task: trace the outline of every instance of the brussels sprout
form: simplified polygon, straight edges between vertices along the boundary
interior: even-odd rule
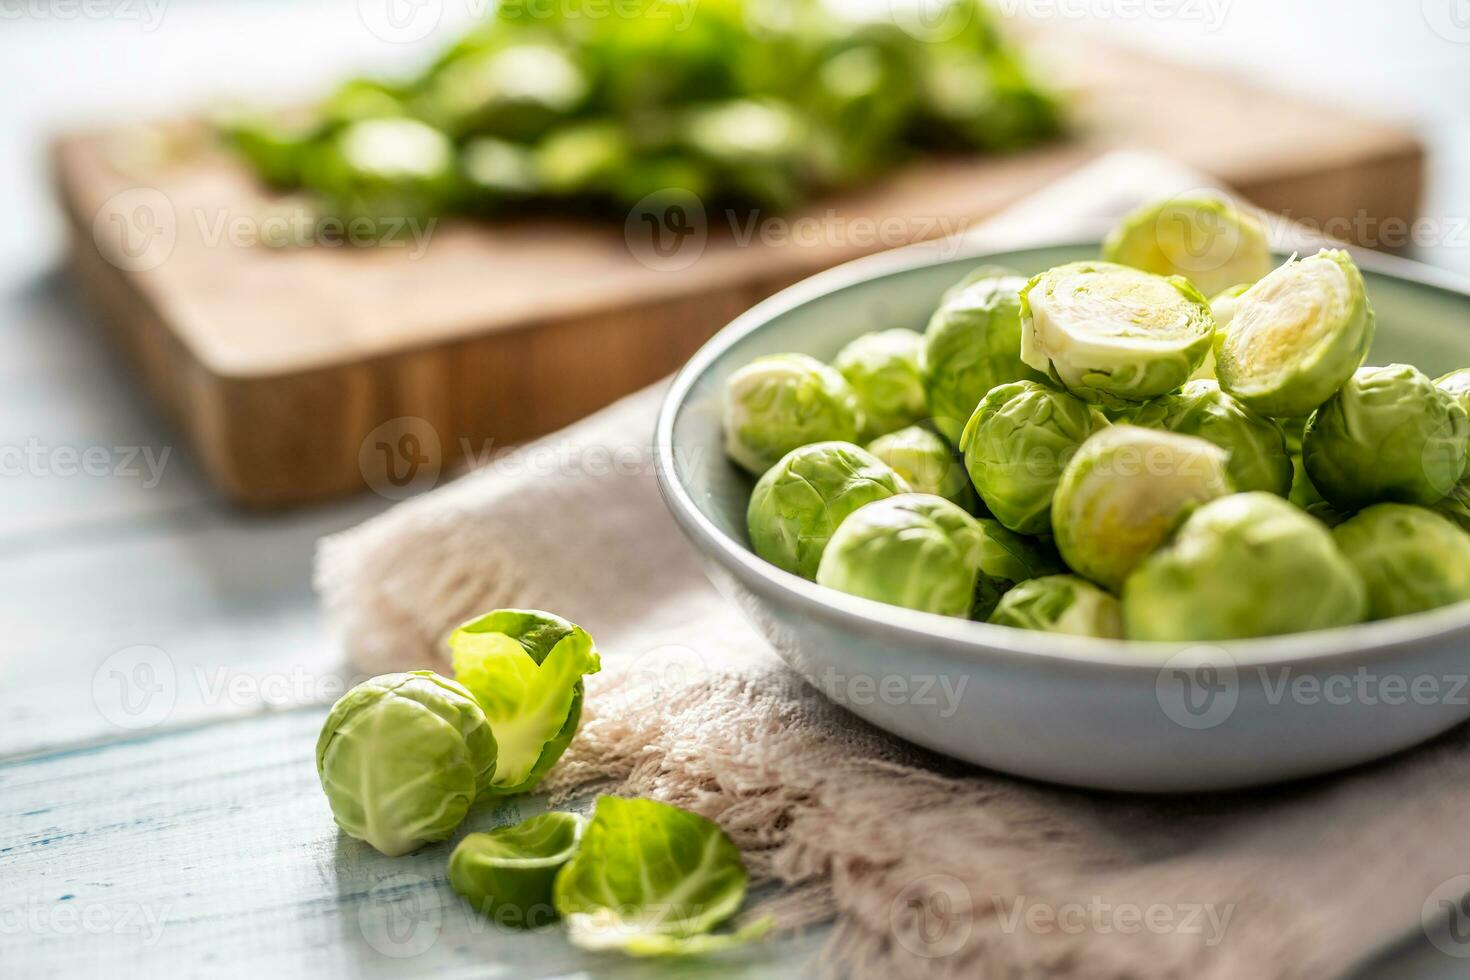
[[[1065,568],[1052,543],[1044,539],[1030,537],[1011,531],[993,518],[977,518],[984,535],[980,551],[979,569],[974,605],[971,611],[972,618],[983,621],[990,616],[1003,596],[1019,583],[1036,578],[1063,572]]]
[[[958,460],[950,446],[943,438],[920,426],[910,426],[880,437],[869,444],[866,449],[896,471],[915,492],[941,495],[969,511],[974,509],[975,495],[962,462]]]
[[[518,141],[534,140],[575,110],[583,102],[589,91],[588,81],[569,53],[549,44],[527,42],[473,53],[445,65],[430,82],[419,106],[425,117],[456,136],[473,133]]]
[[[1113,405],[1147,400],[1180,387],[1199,369],[1211,347],[1215,326],[1207,301],[1188,280],[1177,276],[1166,278],[1114,263],[1078,262],[1057,267],[1032,278],[1021,291],[1021,357],[1029,366],[1045,372],[1083,400]]]
[[[889,466],[865,450],[850,443],[831,441],[803,446],[791,451],[761,477],[754,488],[747,510],[748,529],[755,554],[787,571],[814,579],[823,552],[831,536],[845,518],[866,503],[911,490]]]
[[[419,121],[405,118],[376,118],[353,123],[313,149],[303,163],[303,178],[307,187],[321,195],[338,216],[350,220],[355,218],[382,219],[384,226],[378,234],[401,233],[401,219],[437,216],[451,203],[459,185],[453,146],[445,134]]]
[[[1020,358],[1020,315],[1019,292],[1027,280],[993,266],[982,266],[950,290],[928,323],[920,365],[930,414],[941,435],[957,446],[963,429],[981,399],[994,387],[1020,380],[1045,381],[1045,377],[1027,366]]]
[[[1115,592],[1138,562],[1160,545],[1189,511],[1201,503],[1233,492],[1227,471],[1228,453],[1203,439],[1117,424],[1090,437],[1067,465],[1058,484],[1052,506],[1052,524],[1058,548],[1068,567]]]
[[[389,857],[407,854],[426,843],[450,838],[479,793],[487,789],[496,771],[497,745],[483,710],[467,688],[427,670],[378,676],[352,689],[334,705],[322,728],[316,747],[317,772],[337,823],[348,835],[366,842]]]
[[[822,555],[816,577],[819,584],[865,598],[940,615],[967,617],[974,603],[981,548],[986,535],[976,519],[948,500],[930,494],[904,493],[865,504],[840,523]]]
[[[1212,196],[1175,197],[1145,205],[1126,215],[1103,242],[1103,259],[1162,276],[1185,276],[1205,295],[1212,296],[1235,284],[1256,282],[1271,270],[1272,262],[1265,228],[1255,216],[1239,210],[1226,201]]]
[[[586,820],[572,813],[552,812],[535,816],[517,824],[466,836],[452,852],[448,867],[449,884],[479,912],[503,925],[520,928],[534,928],[554,919],[553,884],[557,874],[571,859],[579,845]]]
[[[1227,468],[1233,486],[1240,491],[1264,490],[1286,497],[1292,485],[1292,464],[1281,428],[1272,420],[1261,417],[1221,390],[1215,381],[1195,380],[1178,392],[1162,396],[1147,403],[1131,416],[1132,424],[1202,438],[1229,452]]]
[[[1443,375],[1435,380],[1435,385],[1454,398],[1463,410],[1470,416],[1470,368],[1463,368]]]
[[[1277,496],[1262,492],[1234,494],[1205,504],[1188,517],[1168,544],[1143,560],[1127,580],[1122,591],[1125,632],[1128,639],[1158,641],[1212,641],[1278,635],[1360,623],[1368,608],[1363,583],[1357,572],[1337,548],[1328,529]]]
[[[1465,532],[1470,532],[1470,480],[1462,479],[1449,494],[1430,508],[1435,512],[1449,519]]]
[[[1449,494],[1464,472],[1470,436],[1470,420],[1457,401],[1412,366],[1396,365],[1360,368],[1345,385],[1311,416],[1304,433],[1303,460],[1312,483],[1324,498],[1340,509],[1353,510],[1381,500],[1430,505]]]
[[[731,374],[724,388],[725,449],[731,459],[756,475],[763,473],[793,449],[819,441],[856,441],[866,422],[857,396],[839,372],[804,354],[782,354],[760,357]]]
[[[862,335],[843,348],[835,358],[833,365],[849,383],[858,398],[864,413],[866,438],[873,438],[902,428],[924,419],[928,412],[919,366],[923,338],[917,332],[905,329],[892,329]]]
[[[1338,526],[1332,532],[1342,552],[1360,574],[1366,586],[1369,618],[1384,619],[1433,609],[1470,598],[1470,537],[1450,520],[1428,509],[1401,504],[1385,503],[1367,508]]]
[[[567,197],[598,197],[614,194],[620,177],[632,164],[633,150],[628,133],[618,122],[602,119],[591,119],[570,124],[551,131],[537,143],[533,151],[537,183],[549,194]]]
[[[714,167],[737,196],[750,204],[778,209],[789,207],[802,197],[806,175],[805,147],[808,130],[806,122],[789,104],[778,99],[739,99],[711,105],[702,105],[691,111],[681,126],[686,144],[697,156]]]
[[[1121,606],[1118,599],[1077,575],[1055,574],[1022,582],[1003,596],[987,621],[992,624],[1045,632],[1105,638],[1122,638]]]
[[[523,200],[536,192],[539,187],[533,153],[525,147],[498,139],[484,137],[471,140],[464,145],[459,160],[467,197],[476,205],[492,209],[501,202]]]
[[[1291,459],[1293,468],[1293,482],[1288,498],[1290,502],[1310,514],[1329,527],[1334,527],[1351,516],[1336,509],[1322,497],[1310,480],[1300,455],[1293,455]]]
[[[599,672],[601,659],[590,636],[578,626],[552,614],[536,610],[501,609],[481,616],[458,627],[448,639],[456,679],[475,696],[496,736],[499,752],[496,771],[486,790],[492,794],[507,795],[531,791],[567,748],[579,724],[584,689],[582,675]]]
[[[995,388],[982,399],[965,428],[961,440],[967,471],[982,500],[998,521],[1011,530],[1028,534],[1047,533],[1051,527],[1051,499],[1064,468],[1083,441],[1108,424],[1099,412],[1071,395],[1031,381],[1020,381]]]
[[[1327,400],[1364,361],[1375,333],[1375,319],[1360,272],[1345,251],[1322,249],[1316,256],[1288,261],[1238,297],[1229,324],[1215,340],[1216,372],[1222,388],[1260,414],[1278,418],[1305,416]]]
[[[571,942],[587,949],[618,949],[636,955],[663,955],[710,952],[760,936],[769,926],[769,919],[759,921],[733,935],[711,936],[710,931],[733,916],[742,904],[748,877],[738,849],[716,824],[694,813],[658,801],[601,796],[575,855],[556,878],[553,893],[554,908],[566,921]]]

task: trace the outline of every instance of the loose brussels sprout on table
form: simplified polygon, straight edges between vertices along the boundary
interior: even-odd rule
[[[1333,541],[1332,531],[1275,494],[1255,492],[1230,495],[1204,504],[1186,519],[1168,544],[1143,559],[1127,579],[1122,590],[1125,630],[1128,639],[1163,641],[1212,641],[1277,635],[1354,624],[1365,618],[1367,604],[1363,580]]]
[[[833,365],[843,376],[856,394],[863,411],[865,438],[874,438],[919,422],[927,416],[927,406],[919,365],[922,336],[915,331],[904,329],[892,329],[862,335],[843,348],[834,359]]]
[[[1470,420],[1457,400],[1416,369],[1405,365],[1361,368],[1309,418],[1303,439],[1302,458],[1312,484],[1334,507],[1350,511],[1381,500],[1430,505],[1450,494],[1465,471],[1467,449],[1470,445]]]
[[[1032,278],[1021,291],[1021,358],[1031,367],[1044,372],[1083,400],[1114,406],[1147,400],[1178,388],[1199,369],[1209,351],[1216,328],[1207,300],[1188,280],[1178,276],[1166,278],[1125,266],[1104,262],[1076,262],[1049,270]]]
[[[1227,470],[1235,489],[1241,491],[1263,490],[1286,496],[1291,489],[1293,469],[1281,428],[1276,422],[1258,415],[1221,390],[1215,381],[1195,379],[1176,392],[1151,400],[1129,417],[1132,424],[1201,438],[1229,452]]]
[[[1206,296],[1215,296],[1230,287],[1259,280],[1271,270],[1271,255],[1264,226],[1255,217],[1216,197],[1186,196],[1145,205],[1128,214],[1103,242],[1103,259],[1163,276],[1184,276]]]
[[[910,426],[877,438],[866,447],[870,452],[895,470],[914,491],[942,496],[970,512],[974,510],[975,494],[963,464],[945,440],[922,426]]]
[[[982,398],[995,387],[1018,380],[1045,381],[1045,376],[1026,365],[1020,357],[1021,331],[1019,293],[1027,281],[1023,277],[992,266],[984,266],[948,292],[926,327],[921,362],[924,389],[934,426],[953,444],[959,446],[962,431]]]
[[[452,205],[458,185],[453,145],[440,131],[410,118],[366,119],[344,128],[330,140],[314,147],[303,163],[303,180],[327,202],[328,211],[346,220],[385,220],[377,233],[404,232],[386,221],[434,217]]]
[[[1230,321],[1215,342],[1216,372],[1222,388],[1261,415],[1279,418],[1306,416],[1333,395],[1364,361],[1375,333],[1375,318],[1362,277],[1349,255],[1339,250],[1323,250],[1316,255],[1290,261],[1259,281],[1237,298]]]
[[[836,529],[852,513],[865,504],[911,490],[902,478],[885,463],[855,444],[832,441],[806,445],[791,451],[761,477],[754,488],[747,511],[747,525],[753,548],[759,556],[785,570],[814,579],[823,552]]]
[[[1103,638],[1119,638],[1123,637],[1121,604],[1117,598],[1077,575],[1053,574],[1021,582],[1003,596],[988,619],[988,623],[1044,632]]]
[[[1470,536],[1445,517],[1424,508],[1402,504],[1386,503],[1369,507],[1334,528],[1333,534],[1346,559],[1355,567],[1366,585],[1369,618],[1384,619],[1433,609],[1470,598]]]
[[[977,406],[961,437],[966,469],[983,502],[998,521],[1011,530],[1031,535],[1050,531],[1052,496],[1066,464],[1087,439],[1108,424],[1097,410],[1069,394],[1035,382],[1021,381],[994,387]]]
[[[724,423],[727,455],[754,474],[762,474],[791,450],[819,441],[857,442],[867,423],[856,393],[839,372],[813,358],[798,354],[781,354],[757,358],[731,375],[724,388]]]
[[[1227,470],[1228,454],[1206,440],[1118,424],[1101,431],[1085,442],[1061,475],[1052,504],[1052,526],[1058,549],[1069,568],[1115,592],[1135,566],[1165,541],[1179,521],[1195,506],[1233,492]]]
[[[481,791],[488,789],[497,769],[497,743],[482,708],[466,687],[426,670],[379,676],[353,689],[334,705],[323,727],[315,750],[318,774],[338,825],[350,836],[365,841],[387,856],[405,855],[427,843],[449,838]]]

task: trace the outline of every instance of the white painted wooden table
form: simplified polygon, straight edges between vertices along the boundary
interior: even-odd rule
[[[69,117],[145,112],[189,104],[214,91],[288,96],[354,66],[413,60],[456,27],[475,5],[442,3],[439,31],[416,46],[390,43],[365,32],[352,0],[218,5],[140,2],[100,6],[110,17],[62,16],[63,5],[5,5],[0,52],[0,187],[8,188],[0,231],[0,744],[0,978],[219,975],[340,977],[775,976],[811,975],[822,933],[786,940],[732,964],[671,966],[586,956],[566,946],[557,930],[510,935],[468,915],[443,881],[447,845],[392,862],[338,835],[316,784],[311,753],[325,706],[344,683],[309,587],[314,539],[378,513],[387,503],[366,498],[280,516],[240,515],[213,498],[185,450],[129,383],[54,269],[60,243],[38,156],[45,132]],[[1448,175],[1430,203],[1439,215],[1470,214],[1463,93],[1470,89],[1470,48],[1425,44],[1410,27],[1382,23],[1389,5],[1358,0],[1333,6],[1333,43],[1380,47],[1379,71],[1357,81],[1365,97],[1411,99],[1432,122]],[[1195,39],[1205,57],[1235,58],[1230,28],[1298,37],[1281,5],[1241,1],[1221,33]],[[1470,976],[1470,968],[1416,938],[1365,976]],[[475,814],[466,830],[514,820],[533,800]],[[1429,253],[1433,260],[1470,272],[1470,249],[1447,242]],[[1305,58],[1260,65],[1261,70],[1320,78]],[[1175,43],[1191,26],[1150,24],[1137,31]]]

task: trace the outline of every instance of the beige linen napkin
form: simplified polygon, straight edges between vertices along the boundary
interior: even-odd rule
[[[1442,883],[1470,870],[1470,747],[1463,729],[1409,755],[1344,775],[1263,791],[1210,796],[1151,798],[1085,793],[1004,777],[938,757],[895,740],[829,704],[777,660],[739,613],[712,589],[658,497],[649,450],[662,384],[320,545],[318,590],[354,666],[367,672],[443,665],[442,638],[457,623],[489,607],[524,606],[549,608],[587,627],[604,652],[604,672],[588,679],[585,722],[547,786],[562,796],[592,787],[668,800],[714,818],[741,847],[755,876],[790,886],[762,907],[788,928],[836,918],[824,963],[836,974],[880,977],[1281,978],[1339,976],[1412,929],[1456,887]],[[1146,197],[1203,183],[1197,176],[1144,156],[1105,158],[977,233],[1054,235],[1066,223],[1114,213]]]

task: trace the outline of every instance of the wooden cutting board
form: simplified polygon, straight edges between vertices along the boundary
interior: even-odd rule
[[[1260,205],[1304,220],[1360,219],[1338,233],[1417,213],[1423,153],[1412,132],[1066,33],[1049,31],[1033,39],[1040,63],[1066,66],[1052,81],[1077,95],[1074,137],[1021,155],[923,161],[863,189],[822,201],[751,229],[721,214],[632,214],[627,222],[439,223],[421,246],[269,248],[254,242],[272,203],[240,165],[202,139],[199,125],[184,124],[77,134],[59,139],[53,156],[59,193],[71,227],[74,276],[97,313],[125,349],[147,388],[167,407],[219,489],[242,505],[279,506],[371,487],[392,497],[408,493],[464,457],[554,430],[677,368],[709,335],[752,303],[789,283],[858,255],[965,228],[1110,148],[1133,146],[1159,151],[1217,177]]]

